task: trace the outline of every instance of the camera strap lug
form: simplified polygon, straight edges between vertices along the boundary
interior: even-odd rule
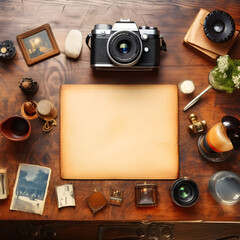
[[[89,32],[85,40],[85,42],[89,49],[91,50],[91,47],[89,45],[89,41],[92,36],[91,32]]]
[[[165,41],[164,40],[163,36],[161,34],[160,36],[160,51],[167,51],[167,46]]]

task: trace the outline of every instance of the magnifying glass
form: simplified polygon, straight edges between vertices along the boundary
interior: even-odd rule
[[[219,91],[223,91],[224,90],[220,87],[222,86],[218,86],[214,85],[213,76],[212,77],[212,72],[210,72],[209,75],[208,79],[209,81],[209,86],[204,90],[197,96],[185,106],[183,110],[184,112],[186,111],[194,105],[201,97],[202,96],[211,89],[213,88],[214,89]]]

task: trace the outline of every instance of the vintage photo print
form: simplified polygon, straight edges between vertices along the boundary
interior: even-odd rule
[[[58,186],[55,187],[57,198],[58,204],[58,208],[66,207],[71,206],[75,206],[75,204],[74,189],[73,184],[66,184]]]
[[[38,214],[42,215],[43,211],[49,183],[51,172],[50,168],[34,165],[21,163],[19,166],[17,175],[14,188],[12,200],[10,210],[14,210],[32,213]]]
[[[38,57],[44,54],[53,50],[53,48],[49,38],[46,30],[44,30],[42,31],[37,33],[23,39],[24,44],[31,59]]]

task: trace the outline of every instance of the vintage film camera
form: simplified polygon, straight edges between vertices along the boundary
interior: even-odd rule
[[[96,69],[119,70],[151,70],[159,67],[160,61],[160,50],[166,50],[166,44],[160,34],[159,30],[155,27],[141,26],[138,28],[135,22],[128,20],[122,20],[116,22],[113,26],[108,24],[99,24],[95,25],[93,30],[89,33],[86,39],[86,43],[91,51],[91,67]],[[91,46],[89,46],[89,41],[91,37]]]
[[[16,53],[16,51],[13,41],[9,40],[5,40],[5,41],[0,42],[0,59],[5,60],[10,59],[14,57]]]

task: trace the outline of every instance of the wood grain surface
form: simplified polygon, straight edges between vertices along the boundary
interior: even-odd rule
[[[179,135],[180,177],[187,176],[197,183],[200,191],[199,203],[188,209],[178,207],[170,200],[169,191],[173,181],[147,181],[157,184],[160,198],[158,207],[141,209],[135,207],[134,198],[134,189],[135,185],[144,181],[84,181],[74,180],[76,203],[76,208],[58,209],[54,186],[70,182],[60,178],[59,155],[59,117],[57,121],[58,125],[49,134],[42,131],[43,121],[39,119],[31,120],[32,128],[32,135],[27,141],[18,143],[12,142],[0,136],[0,167],[8,169],[10,195],[7,200],[0,200],[0,220],[37,220],[124,221],[219,221],[240,222],[240,210],[239,205],[231,206],[220,205],[213,200],[206,189],[210,176],[220,170],[229,170],[240,174],[240,152],[235,152],[229,160],[223,163],[212,163],[205,160],[200,156],[197,147],[197,140],[199,135],[190,135],[187,130],[189,124],[188,115],[193,112],[206,121],[209,128],[221,120],[224,115],[232,115],[240,118],[240,102],[239,91],[230,95],[211,90],[193,107],[188,112],[183,112],[183,107],[195,96],[208,86],[208,73],[215,66],[182,45],[182,40],[200,8],[204,8],[210,11],[218,9],[226,11],[233,17],[237,25],[240,25],[240,0],[218,0],[214,1],[202,0],[153,0],[149,1],[135,0],[94,0],[90,1],[76,0],[1,0],[0,5],[0,41],[8,39],[14,41],[18,53],[12,60],[0,62],[0,121],[12,115],[20,114],[21,105],[26,99],[19,88],[19,81],[24,77],[30,77],[39,83],[39,90],[33,99],[38,102],[43,99],[49,99],[60,111],[59,100],[59,90],[61,84],[129,84],[133,83],[142,84],[177,84],[184,79],[192,79],[197,87],[192,97],[179,93]],[[67,59],[63,51],[65,38],[71,29],[77,29],[81,31],[85,40],[88,32],[92,30],[95,24],[104,23],[112,24],[121,18],[129,18],[136,22],[138,26],[145,25],[158,27],[166,40],[168,52],[161,52],[160,70],[152,72],[117,72],[95,71],[90,68],[90,52],[84,42],[82,52],[78,60]],[[27,163],[45,166],[52,168],[52,174],[44,211],[42,216],[9,210],[17,171],[19,163]],[[40,26],[46,23],[50,24],[61,52],[61,54],[28,67],[25,62],[16,40],[17,35]],[[124,199],[121,207],[109,205],[94,217],[87,205],[86,199],[96,187],[101,189],[108,199],[111,187],[124,189]],[[240,38],[229,53],[232,58],[240,58]]]

